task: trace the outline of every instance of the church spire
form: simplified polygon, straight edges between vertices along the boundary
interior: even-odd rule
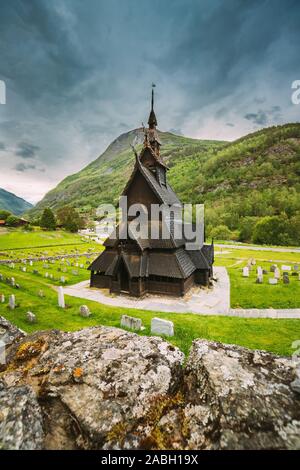
[[[152,88],[151,105],[151,109],[148,121],[149,127],[149,129],[155,129],[155,128],[157,125],[157,121],[156,116],[154,110],[154,87],[156,86],[153,82],[152,84]]]

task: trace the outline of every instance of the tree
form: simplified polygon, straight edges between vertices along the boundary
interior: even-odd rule
[[[17,226],[18,222],[19,222],[19,218],[11,214],[11,215],[8,216],[6,220],[6,225],[12,227]]]
[[[225,225],[217,225],[219,226],[215,227],[211,230],[209,235],[213,238],[219,240],[231,240],[232,238],[232,233],[229,228]]]
[[[11,215],[12,215],[9,211],[5,210],[0,210],[0,220],[7,220],[7,218]]]
[[[292,240],[290,234],[290,223],[285,213],[278,216],[270,216],[264,217],[257,222],[254,228],[253,235],[253,243],[264,244],[287,245],[292,244]]]
[[[61,225],[67,230],[71,232],[77,232],[79,229],[84,227],[84,220],[82,219],[74,208],[70,206],[64,206],[57,211],[57,217],[60,225]]]
[[[47,230],[55,230],[56,226],[56,222],[54,214],[50,208],[45,208],[42,215],[40,222],[41,227]]]
[[[257,223],[258,219],[259,218],[249,216],[245,216],[247,217],[243,217],[240,221],[239,228],[239,235],[238,240],[242,242],[250,242],[252,241],[252,237],[255,225]]]

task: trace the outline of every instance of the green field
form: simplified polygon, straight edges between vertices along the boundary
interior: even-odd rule
[[[175,336],[169,340],[187,354],[193,339],[202,338],[241,345],[252,348],[263,349],[284,355],[292,354],[291,343],[300,338],[300,320],[247,319],[231,317],[154,312],[106,306],[98,303],[66,296],[67,307],[63,310],[58,307],[55,286],[61,285],[61,276],[65,277],[65,285],[70,285],[89,278],[89,273],[86,268],[90,262],[102,248],[99,244],[87,241],[76,235],[71,235],[60,231],[27,233],[16,230],[0,235],[1,257],[20,258],[39,256],[65,255],[69,254],[73,257],[57,260],[53,263],[49,261],[34,261],[32,266],[28,263],[15,263],[14,269],[8,265],[0,265],[0,271],[4,279],[0,284],[0,294],[5,294],[6,302],[0,305],[0,314],[27,332],[36,330],[56,328],[68,331],[95,325],[119,326],[122,313],[140,317],[146,329],[141,334],[150,336],[150,323],[153,316],[173,320],[175,327]],[[291,276],[291,285],[269,286],[266,282],[262,285],[255,284],[255,274],[253,270],[249,279],[241,277],[241,268],[250,257],[256,259],[263,268],[269,267],[270,262],[265,260],[283,258],[283,261],[299,262],[300,254],[267,252],[255,252],[251,250],[224,249],[222,254],[216,256],[216,265],[227,266],[231,280],[231,288],[232,306],[239,307],[300,306],[300,282]],[[79,314],[79,308],[83,303],[88,305],[92,313],[91,318],[82,318]],[[8,297],[12,292],[16,295],[17,308],[12,311],[7,307]],[[26,314],[29,310],[37,315],[37,323],[29,324],[26,319]],[[13,276],[21,289],[14,289],[4,281]],[[44,297],[38,296],[42,289]],[[25,266],[26,272],[21,271]],[[81,254],[87,253],[88,257]]]

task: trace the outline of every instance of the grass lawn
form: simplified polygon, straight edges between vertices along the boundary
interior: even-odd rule
[[[33,275],[15,270],[14,277],[21,286],[21,290],[16,290],[4,282],[0,282],[0,293],[4,294],[7,300],[9,294],[14,293],[19,307],[12,311],[4,304],[0,304],[0,314],[27,332],[38,330],[55,328],[67,331],[71,331],[89,326],[103,325],[120,327],[120,315],[125,314],[133,315],[141,318],[146,329],[141,334],[150,336],[150,327],[151,319],[155,316],[173,321],[175,326],[175,337],[167,339],[187,354],[193,339],[202,338],[228,343],[237,344],[251,348],[263,349],[283,355],[292,354],[291,343],[300,338],[300,320],[248,319],[217,316],[202,316],[190,314],[164,313],[105,306],[95,302],[78,299],[66,296],[67,309],[62,310],[57,305],[57,294],[47,279],[43,280],[37,278],[33,279]],[[82,318],[79,314],[79,306],[84,303],[89,306],[92,313],[91,318]],[[33,325],[26,322],[26,311],[33,311],[37,316],[37,323]],[[11,268],[1,266],[0,271],[5,276],[11,276]],[[46,296],[41,299],[37,294],[41,288]]]
[[[231,292],[231,308],[300,308],[300,283],[298,275],[292,276],[290,271],[290,285],[284,285],[281,279],[277,285],[268,285],[268,278],[274,278],[273,273],[269,273],[263,276],[263,284],[256,284],[256,271],[257,265],[269,271],[273,262],[266,260],[270,259],[276,261],[279,268],[284,264],[292,265],[300,262],[300,254],[296,253],[285,253],[244,250],[232,250],[230,249],[216,256],[215,265],[226,267],[230,278]],[[249,278],[242,277],[242,267],[245,266],[250,258],[254,258],[257,263],[250,272]]]

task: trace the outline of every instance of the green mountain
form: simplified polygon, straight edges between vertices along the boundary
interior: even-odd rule
[[[162,144],[162,155],[170,170],[168,176],[170,183],[183,202],[198,203],[205,202],[206,224],[207,233],[217,238],[235,238],[245,241],[251,240],[260,243],[300,243],[300,123],[266,128],[230,143],[226,142],[192,139],[168,133],[160,132],[160,137]],[[82,212],[91,213],[101,202],[116,202],[134,166],[134,157],[129,145],[134,142],[139,150],[143,136],[140,128],[119,136],[100,157],[81,171],[65,179],[29,212],[33,216],[38,215],[44,207],[56,209],[67,204],[71,204]]]
[[[20,215],[34,206],[28,202],[12,193],[0,188],[0,209],[6,210],[16,215]]]

